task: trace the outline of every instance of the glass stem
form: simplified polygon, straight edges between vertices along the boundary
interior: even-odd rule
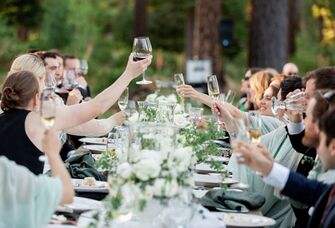
[[[146,81],[145,74],[145,70],[142,75],[143,75],[143,81]]]

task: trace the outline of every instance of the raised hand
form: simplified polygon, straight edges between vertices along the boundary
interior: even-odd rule
[[[142,60],[136,61],[135,62],[133,58],[134,56],[132,52],[129,56],[127,65],[125,70],[125,74],[129,75],[131,78],[132,79],[136,78],[137,77],[143,73],[151,63],[152,61],[152,55]]]

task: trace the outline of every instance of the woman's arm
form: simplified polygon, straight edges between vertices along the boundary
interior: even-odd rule
[[[144,72],[151,62],[152,57],[151,56],[143,60],[137,62],[133,61],[133,53],[129,57],[127,66],[123,74],[110,86],[95,97],[87,102],[85,102],[75,105],[70,106],[60,105],[57,110],[55,124],[54,128],[57,130],[60,130],[73,127],[88,121],[96,117],[110,108],[117,100],[121,94],[132,80]]]
[[[72,128],[66,129],[64,131],[69,134],[73,135],[82,136],[99,136],[104,135],[110,132],[115,125],[120,125],[124,122],[125,118],[125,115],[123,111],[121,111],[117,113],[106,119],[93,119],[85,123],[79,125]]]
[[[59,140],[54,131],[55,130],[49,129],[51,130],[46,130],[45,133],[42,143],[43,150],[47,156],[48,157],[48,161],[51,169],[52,176],[57,177],[59,177],[62,183],[63,188],[63,192],[61,200],[61,204],[71,203],[73,200],[74,196],[74,192],[72,183],[71,178],[69,174],[64,165],[64,164],[59,155],[60,149],[61,148]]]
[[[177,86],[176,90],[179,95],[184,98],[190,98],[195,100],[210,107],[212,106],[213,102],[212,98],[210,97],[206,94],[199,92],[189,85],[179,85],[181,86]]]

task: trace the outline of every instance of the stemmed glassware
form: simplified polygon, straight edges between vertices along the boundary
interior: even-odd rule
[[[251,142],[251,143],[256,144],[260,143],[261,137],[261,129],[262,125],[261,116],[259,111],[249,111],[248,114],[249,123],[248,126],[248,135]]]
[[[133,43],[133,51],[134,55],[133,60],[136,61],[142,60],[150,56],[152,52],[152,48],[150,40],[148,37],[135,37]],[[138,84],[143,85],[152,83],[152,81],[146,80],[145,76],[145,72],[143,72],[143,77],[141,81],[137,81],[136,84]]]
[[[88,72],[88,63],[86,59],[81,59],[80,62],[80,70],[82,75],[85,76]]]
[[[273,114],[276,115],[278,109],[281,109],[300,112],[305,112],[305,103],[304,99],[305,95],[305,92],[302,91],[287,97],[284,101],[279,101],[274,97],[271,98],[272,104],[271,109]]]
[[[119,98],[118,101],[118,105],[121,111],[123,111],[127,108],[129,96],[129,91],[128,86],[122,93]]]
[[[57,84],[54,74],[48,73],[50,74],[46,74],[45,81],[45,85],[46,89],[48,89],[54,91],[55,91]]]
[[[70,91],[71,90],[79,86],[78,82],[76,80],[76,72],[73,70],[66,70],[65,72],[65,76],[63,82],[64,87],[68,90]]]
[[[52,97],[52,91],[51,91],[48,89],[44,89],[41,95],[40,110],[40,114],[42,121],[46,128],[50,128],[54,125],[56,112],[56,105],[55,101]]]
[[[176,85],[177,86],[186,84],[185,83],[184,77],[182,73],[175,73],[174,76],[174,81]],[[184,98],[183,97],[179,97],[181,98],[181,102],[182,110],[181,110],[183,114],[185,113],[184,100]]]
[[[208,89],[208,93],[211,98],[215,100],[218,100],[220,93],[219,85],[216,75],[211,75],[207,77],[207,83]]]
[[[231,90],[230,89],[227,93],[227,94],[222,93],[222,94],[219,95],[218,99],[220,103],[224,103],[225,102],[231,104],[232,104],[235,97],[235,92],[234,92]]]

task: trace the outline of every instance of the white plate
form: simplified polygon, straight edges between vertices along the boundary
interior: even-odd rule
[[[109,192],[107,186],[107,182],[100,181],[96,181],[96,185],[94,186],[90,186],[84,185],[82,184],[83,180],[84,179],[72,179],[73,186],[75,191],[78,192],[92,192],[103,193],[107,193]]]
[[[218,156],[208,156],[207,160],[210,161],[216,161],[224,163],[228,163],[229,162],[229,158],[228,157]]]
[[[94,152],[100,152],[98,153],[105,152],[107,148],[106,145],[84,145],[83,148],[86,149],[90,150]]]
[[[201,164],[197,164],[195,168],[195,170],[199,173],[217,173],[217,171],[215,169],[211,168],[209,164],[205,163],[199,163]]]
[[[227,226],[234,227],[265,227],[274,225],[276,223],[274,219],[262,216],[250,214],[232,213],[220,213],[222,214],[217,213],[218,217],[223,218],[223,219]]]
[[[65,206],[74,210],[75,211],[83,211],[96,210],[102,207],[102,203],[99,201],[91,199],[79,197],[74,197],[74,201],[70,204],[66,204]]]
[[[216,175],[211,175],[199,174],[195,173],[193,176],[193,180],[194,180],[196,186],[202,186],[213,187],[217,187],[221,185],[222,184],[229,184],[227,185],[233,184],[238,182],[238,181],[231,178],[225,178],[223,181],[220,174]]]
[[[105,138],[98,138],[84,137],[86,138],[81,138],[78,140],[85,143],[94,144],[101,144],[106,145],[107,143],[107,139]]]

